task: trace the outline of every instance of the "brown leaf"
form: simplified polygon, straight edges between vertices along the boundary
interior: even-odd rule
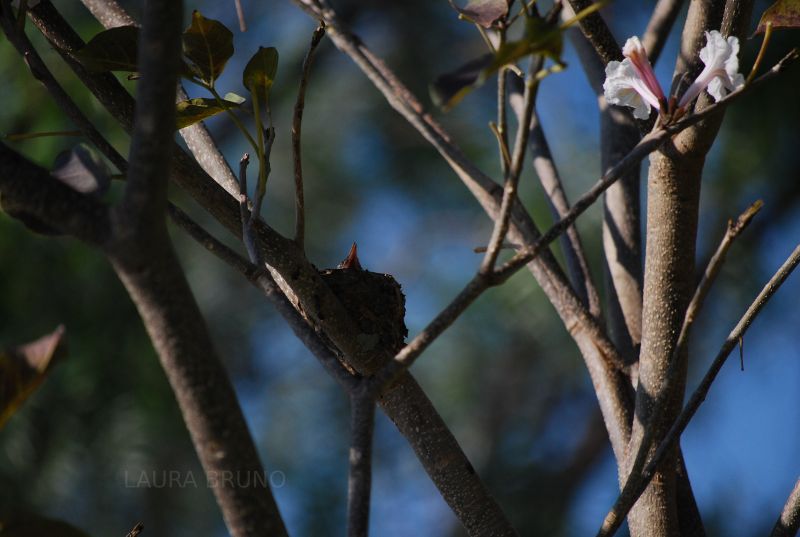
[[[796,28],[800,27],[800,0],[778,0],[762,13],[755,35],[763,33],[766,29],[767,23],[771,23],[773,28]]]
[[[503,17],[508,13],[508,5],[507,0],[469,0],[463,8],[459,7],[451,0],[449,0],[452,7],[461,14],[462,17],[485,28],[491,28],[494,23]]]
[[[54,332],[30,343],[8,349],[0,352],[0,428],[7,420],[44,379],[53,364],[65,354],[64,326],[59,326]]]

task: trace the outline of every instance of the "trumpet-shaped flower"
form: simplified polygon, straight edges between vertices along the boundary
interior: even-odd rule
[[[641,119],[648,119],[652,107],[660,109],[665,100],[663,92],[656,78],[644,48],[637,37],[632,37],[627,40],[623,50],[625,58],[622,62],[612,60],[606,67],[606,79],[603,85],[605,97],[608,103],[623,106],[628,106],[634,109],[634,117]]]
[[[717,101],[723,98],[730,92],[740,88],[744,85],[744,76],[738,72],[738,60],[739,42],[737,37],[732,36],[725,39],[719,31],[706,32],[707,45],[700,51],[699,55],[705,66],[703,70],[694,82],[689,87],[679,101],[679,108],[687,105],[705,89]]]

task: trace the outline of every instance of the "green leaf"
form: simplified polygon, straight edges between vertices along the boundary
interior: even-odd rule
[[[139,34],[139,28],[132,26],[122,26],[103,31],[94,36],[84,47],[74,53],[74,57],[88,70],[97,72],[112,71],[137,71],[137,57]]]
[[[796,28],[800,27],[800,0],[779,0],[764,11],[760,20],[755,34],[763,33],[766,29],[767,23],[771,23],[773,28]]]
[[[219,21],[205,18],[196,9],[192,16],[192,22],[183,35],[183,51],[190,64],[191,73],[210,86],[213,86],[215,80],[219,77],[228,61],[234,52],[232,32]]]
[[[449,0],[452,7],[459,13],[462,18],[486,28],[491,28],[493,24],[508,14],[509,6],[507,0],[469,0],[463,8],[457,6],[453,0]]]
[[[215,98],[198,98],[186,100],[177,103],[176,117],[177,129],[181,129],[223,112],[227,109],[238,108],[245,99],[233,94],[228,93],[221,105]],[[234,97],[229,100],[229,96]],[[237,97],[242,100],[236,100]]]
[[[52,333],[30,343],[8,349],[0,352],[0,429],[22,403],[39,385],[45,377],[56,360],[62,357],[65,351],[64,340],[65,329],[60,326]]]
[[[248,90],[262,102],[267,102],[277,71],[279,57],[277,49],[273,47],[259,47],[259,49],[249,61],[244,70],[243,75],[243,84]]]

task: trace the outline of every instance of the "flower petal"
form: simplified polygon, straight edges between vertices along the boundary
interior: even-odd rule
[[[652,107],[659,108],[659,101],[641,78],[628,57],[621,62],[613,61],[606,66],[606,79],[603,86],[606,100],[611,104],[634,108],[634,117],[641,119],[648,119]]]
[[[707,44],[701,49],[699,56],[705,65],[704,69],[680,99],[679,108],[687,105],[705,89],[717,101],[725,97],[728,93],[741,87],[744,83],[744,77],[738,71],[738,61],[739,41],[734,35],[725,39],[719,31],[706,32]]]

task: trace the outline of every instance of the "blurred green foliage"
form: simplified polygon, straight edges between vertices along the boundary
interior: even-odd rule
[[[37,237],[0,212],[0,344],[33,339],[62,323],[68,328],[70,355],[0,433],[0,511],[29,511],[64,519],[94,535],[123,535],[141,519],[147,536],[224,535],[224,528],[210,492],[206,487],[130,487],[146,472],[202,475],[173,397],[131,302],[101,254],[72,240]],[[581,499],[617,486],[592,388],[574,345],[528,273],[521,273],[500,289],[491,291],[433,346],[414,371],[522,535],[572,535],[594,522],[576,521]],[[491,230],[487,218],[440,158],[386,103],[349,60],[324,41],[316,60],[306,101],[304,132],[308,257],[320,267],[335,266],[355,239],[366,269],[394,274],[407,291],[409,332],[413,335],[461,288],[481,259],[470,251],[485,242]],[[238,276],[176,230],[174,236],[192,286],[236,385],[292,535],[316,536],[342,533],[346,487],[347,400],[259,295]],[[699,370],[727,327],[779,262],[762,249],[797,241],[800,192],[799,68],[737,103],[728,114],[720,140],[707,161],[698,252],[701,264],[712,253],[727,221],[758,197],[766,207],[734,249],[697,331],[702,353],[691,366]],[[472,26],[458,20],[446,1],[347,1],[337,2],[342,15],[418,95],[424,96],[432,79],[485,51]],[[292,229],[293,201],[289,128],[300,66],[314,23],[288,2],[244,3],[250,30],[233,36],[236,52],[216,86],[239,93],[247,51],[274,45],[281,53],[281,70],[271,96],[277,135],[265,208],[268,221],[282,232]],[[377,426],[373,520],[376,535],[462,535],[458,525],[391,424],[381,415]],[[599,176],[595,101],[568,46],[568,72],[547,78],[540,99],[542,116],[572,200]],[[0,132],[9,133],[72,129],[5,40],[0,43],[0,74],[4,81],[4,107],[0,108]],[[499,169],[494,140],[486,126],[496,113],[489,83],[441,119],[469,156],[494,177]],[[80,105],[122,151],[128,140],[38,36],[34,43]],[[653,2],[616,2],[608,14],[620,40],[642,29]],[[597,283],[602,280],[598,207],[578,222]],[[76,139],[40,138],[13,145],[45,167]],[[223,116],[208,121],[230,162],[235,162],[248,145]],[[551,220],[538,184],[528,171],[523,178],[521,196],[543,229]],[[700,508],[709,513],[710,535],[744,535],[734,519],[714,516],[724,507],[727,491]],[[101,29],[78,3],[58,4],[86,39]],[[228,2],[187,5],[236,29],[235,14]],[[777,32],[764,65],[770,65],[797,40],[797,31]],[[177,191],[172,198],[223,240],[233,240]],[[742,66],[750,65],[759,46],[756,40],[743,44]],[[673,40],[660,61],[669,64],[676,51]],[[793,330],[789,313],[775,331]],[[769,526],[775,513],[766,511],[758,524]],[[611,505],[603,498],[592,513]]]

